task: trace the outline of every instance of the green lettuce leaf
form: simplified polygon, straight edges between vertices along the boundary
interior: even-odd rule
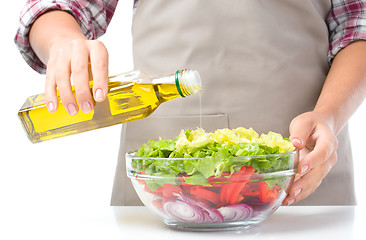
[[[226,172],[232,173],[239,170],[243,166],[250,166],[254,167],[257,173],[266,173],[290,169],[292,166],[291,155],[282,155],[262,156],[264,155],[290,152],[296,150],[289,140],[277,133],[271,132],[259,136],[252,128],[248,129],[240,127],[235,129],[219,129],[214,132],[206,132],[202,129],[192,130],[182,130],[176,138],[172,139],[160,139],[156,141],[150,139],[147,144],[143,144],[136,152],[137,157],[147,157],[143,159],[136,158],[132,160],[132,166],[138,172],[143,172],[149,175],[158,176],[168,176],[173,178],[173,176],[184,175],[186,183],[203,185],[208,184],[206,179],[212,176],[217,177]],[[148,183],[154,189],[171,182],[162,182],[158,179]]]

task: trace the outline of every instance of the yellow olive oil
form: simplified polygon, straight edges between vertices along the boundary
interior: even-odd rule
[[[180,73],[174,76],[175,81],[166,81],[170,78],[163,78],[163,82],[156,79],[149,82],[138,80],[134,82],[129,79],[127,81],[109,81],[109,88],[106,100],[100,103],[96,103],[92,112],[86,114],[80,111],[75,116],[70,116],[60,102],[57,112],[52,113],[48,112],[45,102],[44,94],[35,95],[28,98],[18,113],[21,122],[31,142],[35,143],[79,133],[91,130],[140,119],[145,118],[155,111],[160,104],[175,98],[192,94],[200,89],[200,79],[184,79]],[[187,85],[186,81],[197,81],[191,82]],[[200,77],[197,73],[195,76]]]

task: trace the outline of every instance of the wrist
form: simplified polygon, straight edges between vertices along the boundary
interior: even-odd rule
[[[316,117],[327,125],[336,136],[339,133],[340,129],[340,128],[337,123],[336,118],[333,113],[329,108],[324,108],[316,106],[313,112],[316,116]]]
[[[29,39],[31,47],[43,63],[47,64],[49,57],[51,49],[55,46],[63,42],[70,41],[74,39],[86,39],[83,34],[81,29],[78,23],[74,17],[70,14],[64,11],[59,10],[55,10],[46,13],[37,18],[33,24],[30,30],[29,35]]]

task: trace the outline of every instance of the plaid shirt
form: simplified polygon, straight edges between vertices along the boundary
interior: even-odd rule
[[[23,57],[30,66],[35,70],[41,73],[46,73],[46,67],[38,58],[30,46],[28,37],[30,28],[35,19],[47,11],[57,9],[67,11],[73,15],[78,22],[85,36],[89,39],[95,39],[104,34],[117,6],[118,0],[60,0],[28,0],[20,16],[20,24],[15,37],[15,42]],[[330,63],[337,53],[352,42],[358,40],[366,40],[366,0],[331,0],[332,7],[326,20],[329,31],[329,38],[330,44],[328,57]],[[134,9],[138,4],[138,0],[135,0]]]

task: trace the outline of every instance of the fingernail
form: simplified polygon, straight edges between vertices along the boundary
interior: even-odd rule
[[[289,200],[287,205],[289,206],[294,203],[295,200],[293,199],[291,199]]]
[[[304,174],[308,169],[309,167],[306,165],[302,167],[300,174]]]
[[[301,140],[297,138],[293,138],[292,141],[293,144],[296,143],[300,145],[302,145],[302,141]]]
[[[103,95],[103,93],[102,89],[97,89],[95,93],[95,100],[98,101],[102,101],[104,93]]]
[[[68,111],[70,115],[75,115],[77,112],[76,106],[73,104],[69,104],[68,107]]]
[[[296,190],[294,194],[295,197],[303,190],[300,188]]]
[[[54,104],[52,104],[54,103],[50,101],[47,105],[47,108],[49,112],[53,112],[55,108]]]
[[[84,113],[88,113],[92,111],[92,108],[90,102],[86,101],[88,102],[84,102],[82,105],[82,110]]]

